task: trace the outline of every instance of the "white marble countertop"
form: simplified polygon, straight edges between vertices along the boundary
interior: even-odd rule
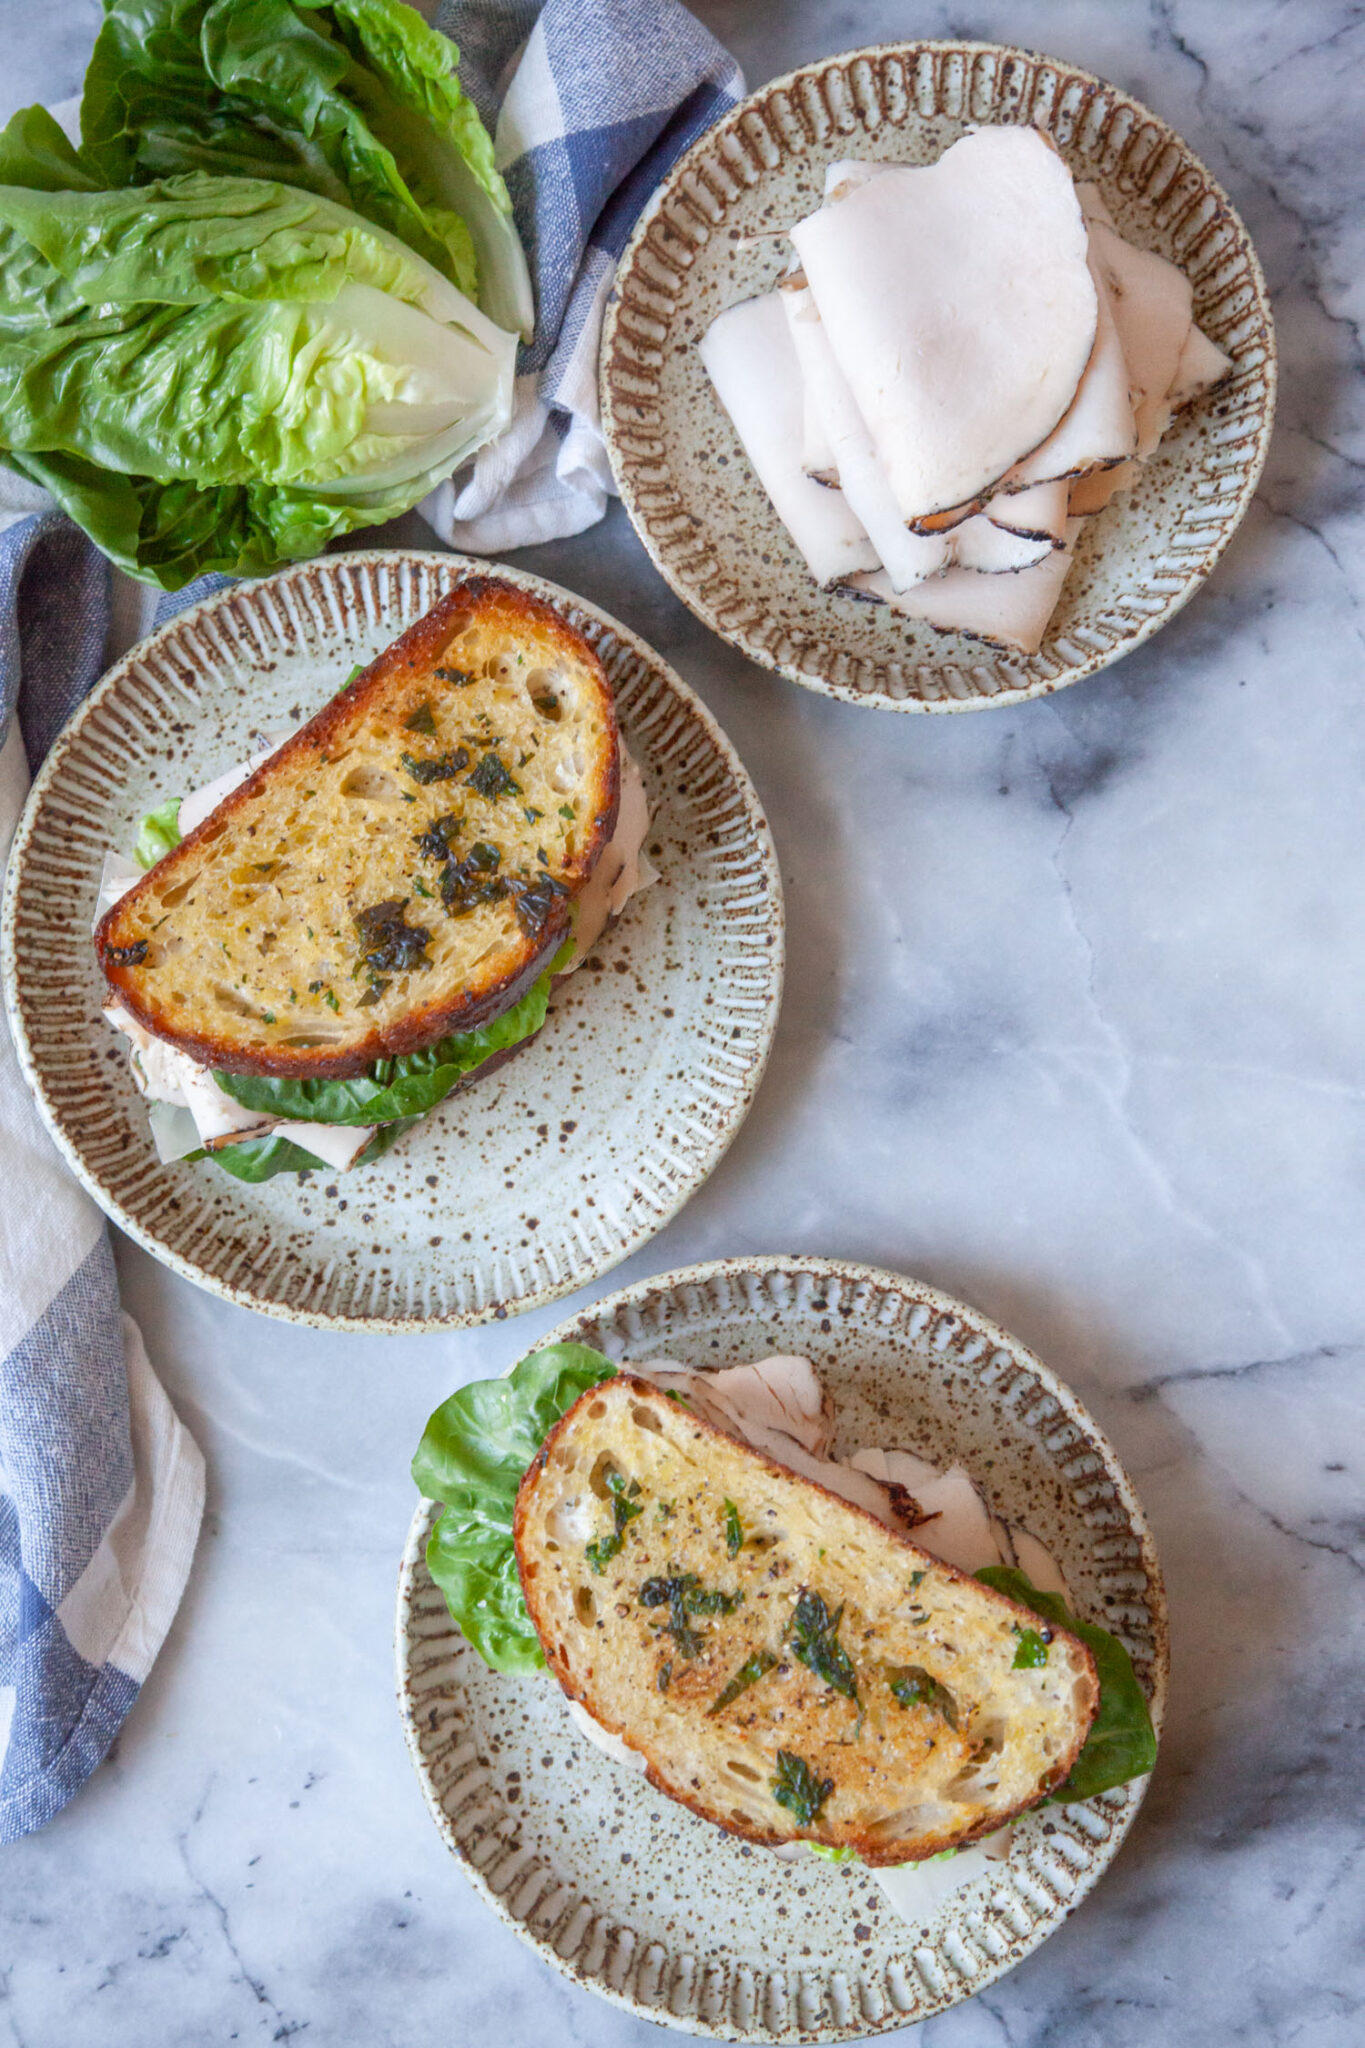
[[[706,0],[698,8],[757,81],[824,52],[910,33],[969,33],[1047,49],[1118,81],[1171,120],[1226,183],[1255,236],[1276,298],[1283,374],[1280,421],[1262,494],[1207,589],[1145,649],[1055,700],[965,718],[894,718],[820,700],[756,671],[706,633],[665,591],[618,510],[598,532],[520,558],[614,611],[665,651],[719,715],[759,783],[777,834],[791,913],[788,996],[770,1073],[746,1128],[708,1187],[606,1287],[694,1259],[747,1250],[813,1250],[881,1262],[941,1285],[998,1317],[1070,1380],[1113,1436],[1153,1516],[1173,1600],[1174,1682],[1167,1743],[1145,1810],[1114,1870],[1063,1931],[991,1991],[921,2029],[925,2048],[1219,2048],[1230,2041],[1342,2048],[1365,2039],[1360,1943],[1361,1761],[1347,1761],[1360,1708],[1365,1346],[1365,700],[1362,696],[1362,155],[1365,25],[1344,0],[1154,0],[903,6],[888,0]],[[393,1709],[391,1624],[396,1566],[413,1501],[406,1465],[427,1412],[462,1379],[500,1369],[573,1303],[475,1333],[395,1340],[326,1337],[266,1322],[200,1294],[125,1245],[120,1270],[155,1361],[209,1458],[210,1505],[192,1584],[169,1641],[111,1759],[62,1817],[0,1859],[0,2040],[22,2048],[168,2048],[239,2040],[385,2048],[433,2042],[644,2048],[654,2032],[555,1977],[478,1903],[427,1822]],[[97,0],[62,0],[58,8],[8,8],[1,108],[77,89]]]

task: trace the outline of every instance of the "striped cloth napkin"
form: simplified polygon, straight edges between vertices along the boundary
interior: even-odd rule
[[[14,1839],[52,1818],[101,1761],[150,1668],[178,1605],[193,1555],[204,1499],[204,1462],[152,1373],[137,1327],[121,1313],[111,1248],[101,1215],[62,1166],[29,1098],[7,1030],[0,1029],[0,1566],[0,1842]],[[51,511],[23,519],[0,535],[0,846],[7,854],[30,774],[101,671],[110,602],[108,565],[65,517]]]
[[[138,1330],[120,1311],[110,1244],[98,1212],[67,1174],[33,1110],[3,1021],[0,1025],[0,1484],[0,1843],[20,1836],[55,1815],[104,1756],[158,1651],[184,1588],[203,1508],[203,1462],[150,1369]],[[602,515],[611,484],[596,408],[596,359],[601,317],[614,266],[643,204],[670,163],[744,88],[737,66],[676,0],[437,0],[433,18],[461,46],[461,77],[494,132],[537,288],[538,327],[521,360],[512,428],[422,508],[443,539],[474,552],[497,552],[583,530]],[[227,579],[209,578],[170,599],[117,575],[41,493],[0,466],[0,855],[6,854],[32,773],[112,652]]]
[[[677,156],[743,94],[744,78],[731,55],[674,0],[441,0],[431,18],[460,47],[460,78],[495,137],[497,162],[507,182],[535,286],[538,324],[531,344],[520,352],[513,423],[460,477],[439,487],[420,508],[441,537],[461,550],[491,554],[580,532],[601,518],[613,486],[599,422],[597,360],[603,310],[618,259],[648,197]]]

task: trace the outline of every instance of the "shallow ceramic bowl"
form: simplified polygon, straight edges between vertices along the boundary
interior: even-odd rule
[[[815,63],[762,88],[716,124],[677,163],[646,209],[622,258],[604,329],[600,384],[607,441],[621,494],[647,550],[675,591],[707,624],[751,658],[797,683],[857,703],[910,711],[969,710],[1044,695],[1095,672],[1148,638],[1188,600],[1213,567],[1250,503],[1269,443],[1275,391],[1275,354],[1268,293],[1250,238],[1224,192],[1187,146],[1157,116],[1116,88],[1056,60],[995,44],[932,42],[874,48]],[[722,309],[773,287],[790,250],[779,230],[819,205],[825,165],[844,156],[929,164],[973,125],[1030,122],[1050,135],[1077,177],[1096,181],[1125,237],[1178,263],[1193,282],[1197,321],[1235,360],[1227,384],[1179,416],[1136,487],[1088,522],[1042,649],[1033,657],[1003,654],[960,634],[944,634],[815,585],[755,477],[701,365],[696,343]]]
[[[607,1271],[661,1228],[705,1179],[737,1132],[759,1083],[776,1023],[783,969],[783,913],[777,860],[755,791],[721,730],[686,685],[633,633],[583,601],[533,576],[499,567],[499,576],[556,604],[595,646],[613,686],[622,729],[644,772],[653,814],[648,846],[663,879],[635,898],[583,968],[555,995],[545,1030],[514,1062],[443,1104],[371,1168],[244,1186],[209,1163],[160,1165],[121,1042],[99,1015],[103,989],[89,933],[104,850],[130,848],[137,818],[157,801],[201,784],[242,757],[252,729],[297,725],[466,574],[489,567],[454,555],[383,552],[331,557],[225,591],[184,612],[130,652],[98,685],[56,744],[34,786],[14,845],[0,935],[5,994],[19,1056],[46,1123],[78,1177],[119,1225],[176,1272],[240,1304],[328,1328],[388,1331],[480,1322],[553,1299]]]
[[[399,1700],[411,1755],[440,1834],[490,1906],[549,1963],[603,1997],[664,2025],[729,2041],[841,2041],[900,2028],[950,2007],[1010,1969],[1060,1925],[1113,1859],[1141,1803],[1145,1780],[1081,1804],[1030,1814],[1016,1828],[1012,1853],[915,1927],[895,1915],[865,1869],[783,1860],[725,1835],[608,1761],[575,1731],[553,1680],[495,1675],[462,1640],[423,1562],[434,1509],[425,1502],[414,1519],[400,1577],[397,1629]],[[542,1341],[582,1340],[621,1362],[665,1355],[696,1367],[802,1352],[814,1360],[837,1402],[840,1454],[866,1444],[911,1444],[946,1464],[958,1457],[989,1489],[1000,1513],[1035,1530],[1059,1561],[1079,1612],[1113,1627],[1129,1647],[1159,1728],[1167,1679],[1167,1610],[1151,1532],[1116,1454],[1073,1395],[1038,1359],[984,1317],[915,1282],[881,1270],[810,1257],[727,1260],[681,1270],[616,1293]]]

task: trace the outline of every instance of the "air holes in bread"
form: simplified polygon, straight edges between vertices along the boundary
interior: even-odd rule
[[[592,1589],[585,1585],[579,1585],[574,1591],[574,1610],[579,1622],[585,1626],[589,1626],[595,1617],[596,1603]]]
[[[593,1493],[600,1499],[605,1500],[611,1498],[611,1491],[607,1482],[607,1474],[616,1474],[619,1469],[613,1456],[608,1451],[602,1451],[596,1458],[589,1477],[589,1485]]]
[[[559,723],[565,708],[573,708],[573,693],[557,672],[543,666],[532,670],[526,677],[526,688],[534,709],[541,718],[553,723]]]
[[[580,786],[585,776],[586,762],[581,750],[575,747],[567,757],[557,763],[550,779],[558,792],[567,794]]]
[[[638,1427],[655,1434],[662,1433],[662,1424],[652,1409],[641,1404],[631,1408],[632,1419]]]
[[[761,1773],[740,1760],[732,1758],[727,1760],[726,1769],[735,1776],[752,1783],[761,1783]]]
[[[400,795],[399,788],[393,777],[383,770],[372,766],[362,765],[350,771],[341,784],[341,795],[372,801],[395,801]]]
[[[214,1000],[218,1007],[235,1015],[245,1017],[254,1017],[256,1013],[254,1006],[243,1001],[235,990],[220,984],[214,988]]]

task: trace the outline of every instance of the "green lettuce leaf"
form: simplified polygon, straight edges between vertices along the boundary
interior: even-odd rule
[[[109,184],[131,185],[194,169],[279,179],[341,202],[400,238],[511,330],[530,328],[530,283],[504,186],[494,166],[491,139],[457,81],[458,50],[399,0],[106,0],[106,15],[86,76],[81,128],[87,156]]]
[[[471,100],[461,91],[455,69],[458,54],[446,37],[426,24],[414,8],[388,0],[332,0],[328,10],[336,31],[363,67],[365,80],[358,90],[373,132],[388,148],[429,220],[449,235],[451,222],[467,232],[477,267],[479,304],[492,320],[530,340],[534,325],[534,305],[528,268],[513,218],[509,193],[496,167],[493,143]],[[299,6],[326,7],[329,0],[298,0]]]
[[[573,950],[569,939],[522,998],[493,1022],[471,1032],[449,1036],[425,1051],[376,1062],[367,1075],[343,1080],[297,1080],[214,1072],[218,1084],[242,1106],[291,1121],[316,1121],[339,1125],[357,1125],[424,1113],[444,1099],[462,1079],[493,1054],[516,1045],[540,1029],[545,1020],[553,979]]]
[[[17,111],[0,134],[0,185],[17,185],[49,193],[100,190],[100,178],[92,165],[76,150],[48,110],[37,104]]]
[[[85,193],[97,188],[98,183],[46,109],[37,106],[19,110],[0,133],[0,185],[39,194]],[[28,240],[8,226],[0,223],[0,338],[49,330],[83,309],[79,296]]]
[[[173,590],[210,569],[251,576],[318,553],[334,538],[404,513],[497,427],[510,400],[513,343],[418,257],[347,210],[275,183],[194,176],[136,194],[88,192],[80,162],[28,109],[0,134],[0,163],[12,182],[0,185],[0,461],[43,486],[121,568]]]
[[[429,273],[397,239],[381,234],[351,209],[272,180],[192,174],[134,190],[53,192],[0,183],[0,218],[44,256],[84,303],[209,304],[219,299],[243,301],[332,301],[344,284],[368,284],[414,306],[426,303]]]
[[[0,185],[0,224],[39,251],[84,303],[55,326],[0,336],[0,447],[18,454],[59,452],[129,476],[215,485],[280,487],[353,496],[402,484],[414,503],[434,463],[452,464],[493,432],[510,399],[511,343],[431,269],[347,210],[277,183],[190,175],[137,193],[45,193]]]
[[[552,1426],[582,1394],[617,1370],[602,1354],[579,1344],[558,1344],[529,1355],[505,1378],[473,1382],[455,1394],[431,1416],[412,1464],[412,1477],[423,1495],[444,1504],[426,1549],[428,1566],[466,1640],[494,1670],[526,1675],[544,1668],[545,1659],[525,1606],[514,1554],[512,1520],[519,1483]]]
[[[182,799],[177,796],[145,815],[140,820],[134,848],[134,858],[144,870],[150,869],[180,842],[182,835],[177,821]]]
[[[975,1575],[983,1583],[1082,1639],[1094,1657],[1100,1684],[1100,1706],[1085,1743],[1066,1781],[1052,1797],[1058,1801],[1081,1801],[1148,1773],[1155,1763],[1157,1747],[1148,1704],[1125,1647],[1103,1627],[1076,1619],[1059,1595],[1039,1591],[1022,1571],[1005,1567],[987,1567]]]
[[[321,500],[304,491],[256,485],[200,486],[181,480],[163,484],[144,477],[126,477],[76,457],[52,453],[17,453],[0,448],[0,461],[43,487],[113,562],[131,575],[174,592],[208,571],[258,577],[285,562],[312,558],[336,538],[400,515],[411,507],[413,486],[402,486],[381,499]],[[441,478],[434,472],[422,482],[422,495]]]
[[[237,1180],[256,1185],[280,1174],[312,1170],[332,1174],[337,1170],[287,1139],[268,1133],[257,1139],[246,1140],[213,1152],[200,1151],[186,1157],[194,1159],[207,1157]],[[421,1119],[412,1116],[378,1130],[349,1171],[353,1172],[383,1156],[404,1132]]]

